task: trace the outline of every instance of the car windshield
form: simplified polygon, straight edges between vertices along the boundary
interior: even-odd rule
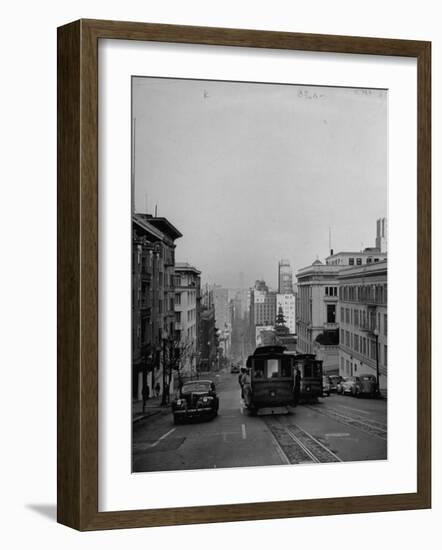
[[[211,388],[211,382],[191,382],[193,383],[188,383],[184,384],[181,391],[184,393],[199,392],[208,392]]]

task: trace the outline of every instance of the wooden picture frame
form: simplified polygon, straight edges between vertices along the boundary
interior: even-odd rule
[[[429,508],[431,504],[431,263],[430,253],[431,159],[431,46],[430,42],[322,35],[93,20],[80,20],[58,28],[58,412],[58,522],[83,531],[90,530],[233,521]],[[98,43],[100,39],[131,40],[338,53],[412,57],[417,59],[418,83],[417,203],[418,225],[417,263],[418,267],[417,342],[418,365],[417,388],[417,493],[251,503],[241,504],[107,512],[98,512],[98,184]]]

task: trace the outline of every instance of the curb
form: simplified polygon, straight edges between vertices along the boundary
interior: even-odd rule
[[[140,415],[136,417],[132,420],[132,424],[135,424],[140,422],[152,416],[154,416],[158,415],[162,413],[166,413],[170,412],[170,407],[163,407],[165,408],[160,408],[144,413],[140,413]]]

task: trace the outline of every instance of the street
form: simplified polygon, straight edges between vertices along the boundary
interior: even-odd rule
[[[218,377],[210,376],[215,383],[220,402],[219,414],[215,419],[208,421],[194,421],[181,425],[174,426],[170,408],[133,424],[133,472],[183,470],[248,466],[261,466],[318,462],[385,460],[387,456],[387,401],[333,395],[320,399],[318,403],[298,405],[287,414],[251,416],[243,406],[236,374],[221,372]]]

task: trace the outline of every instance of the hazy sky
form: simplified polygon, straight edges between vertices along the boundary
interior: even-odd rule
[[[239,286],[239,273],[243,271],[245,285],[249,286],[258,278],[264,278],[270,286],[276,287],[278,259],[289,258],[295,271],[328,255],[330,226],[333,251],[355,250],[374,245],[377,218],[387,215],[387,91],[272,84],[185,80],[138,77],[133,79],[133,116],[136,121],[135,178],[135,210],[153,214],[157,204],[158,215],[168,218],[184,235],[177,241],[176,260],[189,262],[202,271],[203,280],[231,287]]]

